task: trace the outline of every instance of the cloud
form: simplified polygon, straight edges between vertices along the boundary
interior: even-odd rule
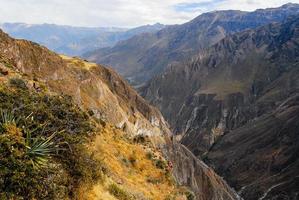
[[[152,24],[158,22],[166,24],[173,24],[182,23],[192,19],[203,12],[224,9],[230,9],[253,10],[258,8],[275,7],[288,2],[284,0],[273,0],[269,1],[253,0],[8,0],[0,0],[1,5],[0,10],[1,15],[0,22],[15,22],[38,23],[51,23],[78,26],[107,26],[130,27],[146,24]],[[293,0],[292,2],[299,3],[299,0]]]

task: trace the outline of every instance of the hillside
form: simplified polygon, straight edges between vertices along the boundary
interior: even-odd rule
[[[170,124],[178,139],[196,155],[207,160],[216,170],[221,175],[232,185],[237,188],[245,199],[277,199],[286,197],[291,199],[295,197],[298,192],[297,182],[298,160],[297,122],[298,118],[297,105],[298,85],[298,40],[299,17],[293,16],[281,23],[274,23],[256,29],[234,34],[225,38],[210,48],[195,56],[191,61],[174,64],[162,74],[153,79],[147,87],[143,88],[143,96],[160,109]]]
[[[0,197],[6,199],[118,199],[122,200],[141,199],[196,199],[200,200],[239,199],[234,191],[211,169],[207,167],[189,152],[186,153],[183,146],[179,144],[171,145],[170,132],[163,118],[158,110],[151,106],[141,97],[118,75],[111,69],[75,58],[59,55],[35,43],[23,40],[16,40],[1,31],[0,36],[0,106],[1,110],[0,133],[1,152],[0,161],[1,165],[0,172]],[[186,171],[177,170],[184,167],[185,161],[189,159],[196,171],[191,168]],[[171,146],[172,151],[168,150]],[[178,152],[173,154],[169,152]]]
[[[40,44],[45,46],[53,51],[67,55],[78,56],[84,53],[95,50],[99,48],[110,47],[116,44],[117,42],[128,39],[133,36],[143,33],[148,32],[154,32],[162,29],[165,25],[160,24],[140,26],[140,27],[130,29],[120,28],[96,28],[78,27],[66,26],[51,24],[35,24],[13,23],[4,23],[0,25],[3,30],[12,36],[16,38],[29,40]]]
[[[83,55],[89,60],[94,62],[111,66],[118,72],[130,81],[134,86],[139,86],[156,75],[164,71],[167,66],[172,63],[189,59],[200,51],[213,45],[228,35],[247,29],[254,28],[273,22],[278,22],[284,20],[289,16],[299,13],[299,6],[296,4],[287,4],[279,8],[261,9],[251,12],[234,11],[230,10],[226,11],[220,11],[205,13],[201,15],[189,22],[181,25],[176,25],[167,27],[158,32],[139,35],[119,43],[114,47],[102,49]]]

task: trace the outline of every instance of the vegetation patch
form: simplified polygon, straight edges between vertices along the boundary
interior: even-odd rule
[[[111,184],[108,189],[110,193],[118,199],[121,200],[133,200],[133,196],[132,198],[125,190],[121,189],[118,185],[114,184]]]
[[[195,196],[194,193],[188,190],[188,191],[185,192],[185,197],[186,195],[187,200],[195,200]]]
[[[94,132],[94,126],[86,113],[73,103],[71,97],[58,95],[50,96],[45,93],[41,93],[30,91],[23,80],[19,79],[11,79],[8,86],[2,85],[0,88],[0,186],[0,199],[62,199],[68,197],[75,198],[75,192],[80,182],[90,182],[98,180],[101,176],[101,164],[94,160],[87,150],[85,145],[89,138],[88,134]]]

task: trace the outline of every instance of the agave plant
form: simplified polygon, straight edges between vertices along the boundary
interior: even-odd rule
[[[26,135],[25,144],[27,149],[26,153],[30,160],[34,168],[35,168],[39,169],[47,166],[49,161],[50,157],[54,154],[60,149],[59,147],[60,143],[56,141],[54,141],[55,136],[57,135],[57,132],[55,132],[51,135],[50,136],[45,138],[43,137],[32,137],[33,134],[36,135],[44,135],[46,126],[47,126],[47,123],[41,124],[37,127],[33,128],[27,125],[26,121],[25,122],[25,126],[23,126],[23,130]],[[26,120],[33,120],[32,113],[26,117]],[[36,134],[36,132],[39,132],[39,134]],[[64,132],[62,131],[58,133]]]
[[[32,138],[31,136],[31,132],[27,130],[26,135],[26,147],[27,151],[26,153],[30,160],[31,160],[33,167],[37,168],[39,169],[44,167],[47,166],[50,157],[54,154],[59,150],[59,144],[55,143],[54,141],[54,137],[55,137],[57,133],[56,132],[46,138]]]
[[[19,121],[19,118],[17,118],[15,117],[13,112],[12,111],[4,110],[1,109],[0,112],[0,132],[2,132],[6,125],[11,124],[15,124],[16,126]]]
[[[47,138],[41,136],[45,135],[45,130],[47,123],[40,124],[36,127],[32,127],[26,123],[29,120],[34,120],[32,112],[31,114],[24,118],[24,123],[22,127],[22,131],[25,136],[26,134],[25,142],[26,154],[32,163],[33,167],[38,169],[47,166],[49,160],[52,155],[56,153],[60,149],[59,146],[63,143],[54,141],[55,136],[60,133],[64,131],[59,132],[55,132]],[[18,126],[21,118],[15,118],[13,111],[0,110],[0,132],[4,132],[7,125],[12,124]]]

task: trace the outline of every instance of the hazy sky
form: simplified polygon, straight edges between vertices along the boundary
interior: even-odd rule
[[[165,24],[173,24],[185,22],[204,12],[216,10],[231,9],[248,10],[254,10],[258,8],[276,7],[289,2],[295,3],[299,3],[299,0],[0,0],[0,22],[15,22],[38,23],[51,23],[78,26],[107,26],[132,27],[147,24],[152,24],[158,22]]]

